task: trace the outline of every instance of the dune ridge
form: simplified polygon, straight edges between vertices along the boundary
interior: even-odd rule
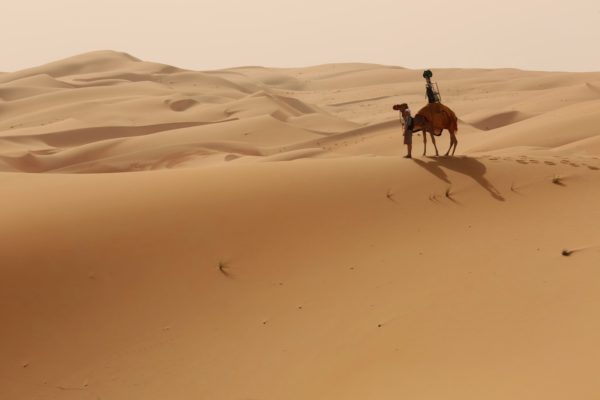
[[[425,101],[421,71],[375,64],[330,64],[300,68],[241,67],[212,71],[195,71],[144,61],[121,52],[99,51],[16,72],[0,73],[0,236],[0,399],[115,399],[423,399],[594,399],[600,389],[597,378],[600,292],[600,207],[600,73],[559,73],[497,69],[433,69],[444,101],[459,117],[457,157],[434,157],[430,140],[427,156],[421,156],[422,136],[415,134],[412,160],[403,159],[401,124],[392,104],[406,102],[416,111]],[[441,153],[450,145],[447,132],[436,140]]]
[[[363,127],[376,136],[386,131],[376,127],[391,126],[396,118],[389,105],[401,100],[418,105],[423,103],[422,85],[416,72],[401,68],[366,64],[332,64],[301,69],[276,69],[244,67],[218,71],[196,72],[144,61],[123,53],[100,51],[77,56],[27,70],[4,74],[0,82],[0,112],[3,116],[0,139],[10,142],[12,152],[23,140],[27,151],[32,141],[40,141],[46,151],[49,145],[55,153],[83,144],[117,138],[127,139],[132,136],[149,136],[158,131],[167,131],[169,124],[220,123],[211,129],[222,129],[233,120],[250,120],[256,117],[268,115],[282,122],[294,132],[306,132],[306,147],[315,146],[314,133],[328,135],[330,141],[340,141]],[[548,138],[574,124],[584,133],[574,139],[567,135],[559,141],[545,140],[536,143],[549,149],[564,148],[572,138],[577,141],[596,134],[593,127],[596,122],[594,115],[577,117],[578,110],[589,110],[600,97],[600,74],[540,73],[514,70],[442,70],[436,71],[436,77],[442,82],[444,101],[454,107],[468,131],[473,132],[460,147],[468,154],[470,136],[488,142],[483,132],[492,133],[505,128],[516,133],[507,136],[525,138],[519,131],[548,131]],[[28,162],[4,163],[4,171],[40,171],[35,167],[37,154],[26,156],[34,166],[28,168]],[[110,169],[111,154],[103,152],[95,164]],[[558,113],[563,129],[553,129],[553,113]],[[295,149],[302,146],[294,134],[289,144]],[[85,132],[106,132],[87,141]],[[159,130],[142,128],[149,125],[164,126]],[[490,147],[473,147],[487,150],[501,145],[496,143]],[[574,116],[563,118],[560,114],[569,112]],[[59,144],[52,138],[61,137]],[[528,144],[522,140],[515,145]],[[501,139],[509,143],[515,139]]]

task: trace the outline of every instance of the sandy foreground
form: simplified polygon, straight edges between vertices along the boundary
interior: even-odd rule
[[[415,136],[414,160],[404,160],[401,129],[393,104],[407,101],[414,112],[426,103],[421,71],[372,64],[339,64],[293,69],[245,67],[199,73],[139,60],[126,54],[105,51],[86,54],[28,70],[0,74],[0,254],[0,399],[242,399],[595,399],[599,396],[600,276],[600,73],[533,72],[517,70],[433,69],[445,102],[459,117],[457,157],[437,157],[429,140],[427,157],[422,157],[422,137]],[[450,137],[446,131],[438,141],[439,152],[446,152]]]

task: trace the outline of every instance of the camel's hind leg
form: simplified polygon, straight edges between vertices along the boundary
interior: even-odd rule
[[[435,136],[433,132],[430,132],[431,139],[433,143],[435,149],[436,155],[437,156],[439,156],[439,154],[436,143]]]
[[[450,134],[450,146],[446,154],[447,157],[449,155],[451,150],[452,150],[452,154],[450,155],[454,156],[454,155],[458,142],[456,138],[455,132],[453,130],[449,130]]]
[[[458,143],[458,141],[456,137],[455,132],[451,132],[451,137],[455,138],[454,139],[454,148],[452,152],[452,155],[453,157]]]
[[[423,152],[423,156],[427,155],[426,154],[427,136],[426,138],[427,132],[425,128],[424,127],[422,131],[424,147]]]

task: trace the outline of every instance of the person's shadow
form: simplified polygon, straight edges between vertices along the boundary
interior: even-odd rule
[[[474,158],[464,156],[460,157],[428,157],[428,162],[413,158],[413,161],[419,166],[423,168],[448,184],[452,183],[449,179],[447,174],[442,168],[455,171],[462,174],[469,176],[490,193],[493,198],[499,201],[506,201],[500,193],[484,176],[487,169],[485,165]]]

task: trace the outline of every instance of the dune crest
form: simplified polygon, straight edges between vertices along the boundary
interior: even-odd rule
[[[124,53],[101,50],[17,72],[0,73],[0,255],[0,399],[147,399],[349,399],[593,399],[600,391],[596,369],[600,359],[598,309],[600,302],[600,211],[600,73],[538,73],[511,69],[483,70],[435,69],[443,100],[459,117],[457,157],[420,157],[423,136],[415,132],[413,160],[403,159],[402,128],[392,105],[406,101],[415,112],[426,103],[421,71],[374,64],[331,64],[300,68],[243,67],[199,72],[140,60]],[[441,152],[450,144],[447,132],[436,139]]]
[[[22,71],[4,74],[0,79],[0,110],[3,116],[0,126],[0,137],[9,153],[0,153],[5,161],[0,166],[5,171],[43,171],[26,165],[37,165],[36,151],[53,150],[53,156],[59,158],[62,151],[95,141],[119,139],[124,144],[134,134],[138,139],[147,138],[148,146],[161,146],[151,135],[171,129],[178,130],[178,124],[194,124],[219,123],[210,129],[226,131],[235,120],[235,129],[244,130],[245,121],[252,127],[254,118],[267,116],[283,123],[286,129],[304,133],[306,149],[324,144],[313,139],[315,134],[328,136],[328,141],[343,143],[345,148],[357,144],[342,139],[354,136],[352,132],[364,128],[371,133],[363,138],[375,138],[385,133],[382,123],[393,123],[396,117],[389,105],[400,100],[413,104],[415,109],[423,104],[422,83],[417,72],[401,68],[366,64],[333,64],[297,69],[273,69],[258,67],[243,67],[216,71],[196,72],[144,61],[124,53],[101,51],[85,54]],[[536,143],[549,149],[568,149],[569,140],[576,142],[594,135],[595,116],[577,116],[579,109],[584,114],[594,99],[600,99],[600,74],[535,73],[515,70],[438,70],[435,75],[443,84],[444,101],[456,110],[462,123],[474,129],[460,138],[462,150],[490,150],[496,146],[507,148]],[[86,153],[89,161],[102,168],[112,169],[111,160],[117,155],[107,151],[96,154]],[[297,135],[290,136],[291,141],[282,144],[280,131],[270,131],[261,134],[272,136],[282,150],[304,146]],[[559,124],[552,123],[554,113],[567,114],[567,110],[573,114],[573,126],[581,132],[573,137],[562,133],[571,126],[566,115]],[[29,162],[11,162],[18,147],[28,155]],[[500,130],[517,133],[505,135],[499,141],[490,133]],[[537,130],[541,132],[529,141],[523,139]],[[142,128],[151,125],[166,127],[158,130]],[[199,130],[197,146],[205,139]],[[139,163],[153,163],[158,160],[135,160]],[[86,132],[107,132],[89,137]],[[125,130],[109,126],[131,126]],[[68,171],[77,172],[76,167],[70,166]],[[136,140],[136,146],[148,147]],[[561,140],[547,140],[560,135]],[[250,139],[247,135],[235,141]],[[196,157],[203,158],[205,154],[197,153]],[[60,137],[60,143],[50,138]],[[69,165],[58,163],[63,168]]]

